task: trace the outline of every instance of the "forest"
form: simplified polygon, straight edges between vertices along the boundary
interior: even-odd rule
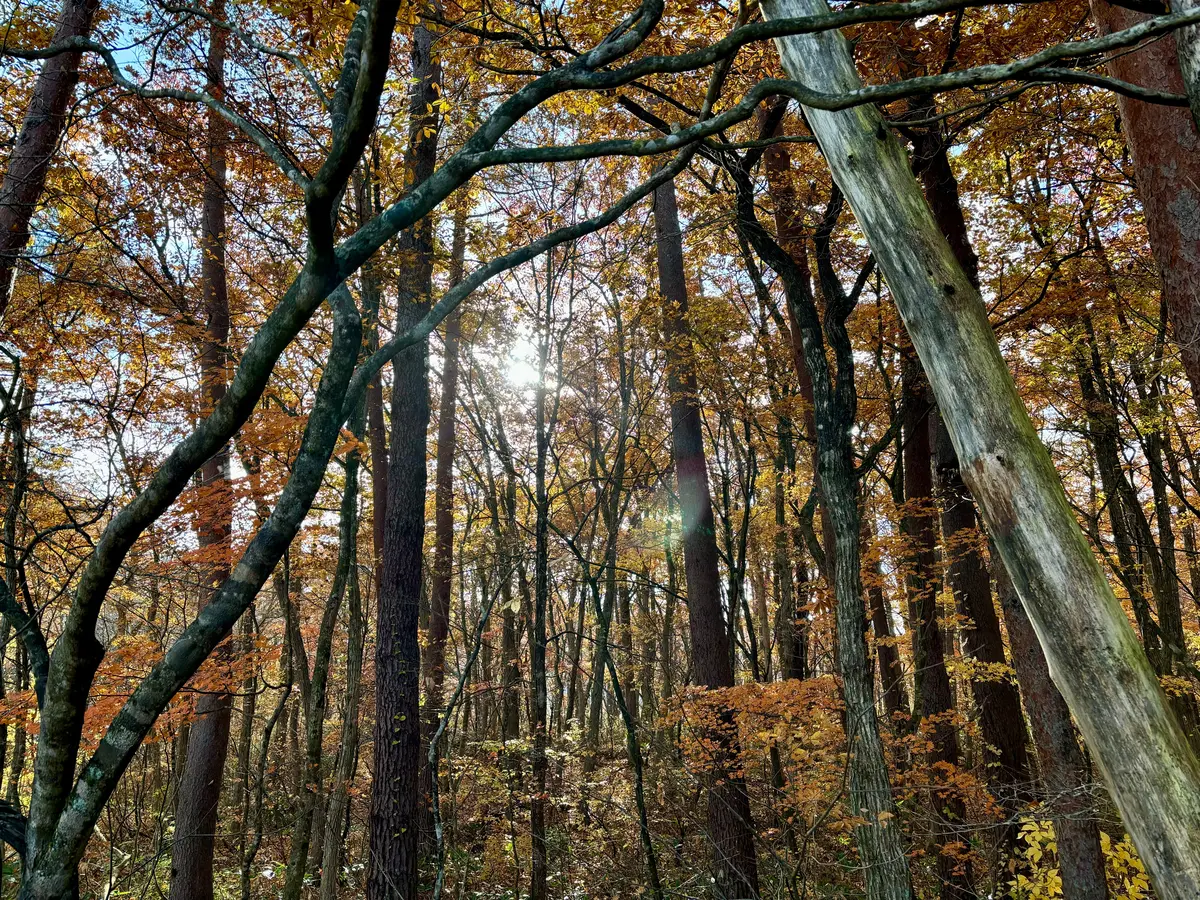
[[[1200,0],[590,0],[212,0],[0,0],[0,900],[586,900],[990,900],[1199,900],[1200,866]]]

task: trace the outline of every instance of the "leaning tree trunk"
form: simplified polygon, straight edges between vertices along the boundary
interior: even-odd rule
[[[1052,462],[1025,409],[992,332],[981,297],[962,270],[932,216],[901,147],[875,107],[868,105],[837,111],[806,108],[806,117],[840,186],[845,191],[891,289],[939,403],[969,487],[1034,626],[1052,672],[1082,730],[1161,897],[1168,900],[1200,896],[1200,768],[1128,622],[1076,522]],[[839,32],[777,39],[787,74],[824,93],[841,94],[862,87],[847,42]],[[768,18],[828,13],[825,0],[765,0],[764,11]]]
[[[729,654],[730,638],[722,614],[715,529],[704,447],[704,438],[688,315],[688,296],[674,183],[667,182],[656,190],[654,206],[660,289],[665,302],[663,319],[668,361],[667,371],[671,402],[672,442],[680,504],[694,679],[697,685],[707,688],[731,687],[735,682]],[[705,774],[708,797],[708,838],[713,842],[715,890],[719,898],[757,898],[758,880],[749,797],[740,772],[740,749],[731,711],[722,708],[715,733],[711,735],[714,770]]]
[[[190,728],[185,766],[179,787],[170,890],[170,900],[212,900],[214,894],[213,861],[218,811],[230,731],[231,698],[228,693],[204,693],[197,705],[197,718]],[[205,343],[200,362],[202,402],[207,412],[225,396],[230,322],[225,263],[226,148],[227,138],[225,119],[211,109],[207,117],[207,156],[203,197],[201,251],[201,281],[206,324]],[[227,445],[201,467],[201,480],[205,494],[205,510],[198,536],[199,546],[214,557],[204,583],[219,586],[229,577],[229,544],[232,528],[232,500],[229,490],[229,453]],[[228,32],[216,23],[211,27],[207,71],[208,91],[219,97],[223,93],[225,56]],[[214,0],[211,11],[217,22],[224,19],[225,0]]]
[[[426,448],[430,416],[427,338],[402,352],[393,362],[392,409],[382,576],[377,599],[375,765],[371,807],[369,897],[374,900],[415,900],[417,893],[418,838],[420,829],[419,779],[421,770],[419,613],[425,528]],[[438,121],[434,106],[440,69],[433,55],[433,34],[422,25],[416,26],[412,43],[413,92],[411,99],[412,120],[406,162],[408,184],[419,185],[431,175],[436,164]],[[398,276],[400,300],[397,334],[419,322],[429,308],[432,285],[432,224],[427,217],[400,236],[404,263]]]
[[[66,52],[46,58],[36,81],[0,187],[0,321],[4,316],[11,294],[16,264],[30,237],[29,225],[37,204],[43,193],[49,165],[67,124],[67,111],[79,78],[80,52]],[[89,38],[100,0],[64,0],[55,33],[48,46],[58,46],[76,39]],[[223,18],[223,0],[215,0],[213,10],[217,18]],[[218,3],[222,11],[217,13]]]

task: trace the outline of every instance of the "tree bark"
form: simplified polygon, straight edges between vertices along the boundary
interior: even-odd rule
[[[424,661],[425,701],[422,746],[427,747],[444,708],[443,697],[446,646],[449,633],[453,569],[454,501],[454,462],[456,450],[456,421],[461,307],[447,318],[445,325],[444,358],[438,428],[435,485],[435,523],[434,556],[431,572],[429,628],[426,657]],[[462,280],[465,249],[467,203],[464,197],[455,212],[451,253],[450,286],[457,286]],[[432,811],[428,802],[432,794],[427,754],[423,752],[422,791],[426,820],[422,837],[432,836]]]
[[[806,108],[806,117],[838,182],[847,195],[891,289],[942,410],[967,483],[1046,652],[1047,661],[1088,742],[1161,898],[1169,900],[1200,895],[1200,768],[1124,614],[1077,525],[1053,465],[1021,401],[988,322],[982,299],[962,270],[936,224],[912,174],[907,156],[873,105],[835,111]],[[788,75],[818,90],[838,94],[861,86],[846,40],[839,32],[781,38],[777,42]],[[765,0],[767,18],[827,13],[825,0]]]
[[[1200,401],[1200,139],[1187,109],[1146,102],[1117,93],[1114,97],[1120,111],[1122,131],[1132,155],[1138,195],[1141,201],[1152,251],[1160,270],[1174,337],[1195,400]],[[1167,35],[1126,52],[1111,54],[1106,61],[1107,74],[1140,86],[1173,93],[1184,93],[1185,86],[1180,67],[1186,39],[1178,47],[1175,35]],[[1136,25],[1148,16],[1101,0],[1091,0],[1092,17],[1101,36]],[[1185,11],[1190,4],[1184,3],[1177,11]],[[1197,30],[1192,27],[1183,30],[1185,34]]]
[[[998,558],[994,558],[997,591],[1006,622],[1016,674],[1026,701],[1039,758],[1044,795],[1051,800],[1051,813],[1054,824],[1064,900],[1104,900],[1108,896],[1104,860],[1097,821],[1085,795],[1089,781],[1085,762],[1076,739],[1067,704],[1054,684],[1031,622]]]
[[[672,443],[680,504],[694,679],[697,685],[707,688],[731,687],[734,681],[729,652],[730,640],[722,616],[715,528],[705,455],[697,381],[693,363],[682,240],[673,181],[656,188],[654,207],[660,290],[664,299],[663,330],[667,348],[667,370],[671,403]],[[713,771],[706,774],[709,838],[713,842],[715,891],[720,898],[757,898],[758,876],[749,799],[738,762],[740,748],[731,711],[719,710],[721,720],[710,737],[715,755]]]
[[[197,718],[190,727],[186,764],[179,787],[169,900],[213,900],[213,862],[216,828],[231,722],[231,695],[222,692],[202,694],[197,706]],[[226,393],[230,317],[225,270],[227,133],[225,120],[213,110],[207,112],[207,154],[203,197],[201,251],[201,281],[206,322],[205,344],[200,358],[202,402],[207,415]],[[206,575],[207,584],[218,588],[230,575],[229,557],[233,510],[229,484],[229,448],[227,443],[200,470],[206,505],[198,536],[199,546],[214,558]],[[223,96],[227,30],[214,23],[210,28],[206,73],[209,93]],[[217,21],[225,19],[225,0],[214,0],[210,10]]]
[[[67,124],[68,109],[77,85],[82,54],[78,52],[65,52],[46,59],[36,81],[0,187],[0,321],[2,321],[10,299],[18,260],[30,238],[29,224],[43,193],[49,166]],[[100,0],[64,0],[50,47],[90,36]],[[214,0],[213,8],[223,7],[223,0]]]
[[[419,626],[427,478],[426,449],[430,415],[427,338],[394,358],[383,569],[378,598],[376,658],[376,713],[368,891],[369,900],[416,900],[420,803],[421,738]],[[438,117],[433,107],[441,72],[434,55],[433,34],[423,25],[415,26],[412,44],[412,118],[406,162],[406,179],[411,186],[423,183],[435,169],[437,151]],[[432,222],[426,217],[400,236],[403,263],[397,281],[400,295],[397,333],[402,333],[422,319],[432,300]]]

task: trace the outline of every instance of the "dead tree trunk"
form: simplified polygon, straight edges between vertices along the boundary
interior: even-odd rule
[[[806,108],[806,117],[838,182],[845,191],[891,289],[942,410],[967,483],[1046,652],[1047,661],[1088,742],[1161,897],[1171,900],[1200,895],[1200,767],[1128,622],[1076,522],[1053,465],[1021,401],[992,331],[980,296],[962,270],[926,204],[904,152],[875,107],[867,105],[836,111]],[[810,87],[836,96],[862,86],[844,36],[834,32],[781,38],[777,42],[786,72]],[[765,0],[767,18],[827,13],[825,0]]]

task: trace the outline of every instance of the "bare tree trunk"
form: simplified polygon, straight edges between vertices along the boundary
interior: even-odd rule
[[[696,684],[708,688],[730,687],[734,681],[729,652],[731,636],[726,631],[721,605],[716,540],[692,347],[682,241],[673,182],[667,182],[655,191],[655,217],[660,289],[667,304],[663,314],[671,401],[672,441],[680,502],[694,677]],[[719,898],[757,898],[758,876],[749,799],[738,762],[740,748],[731,712],[724,710],[721,723],[710,737],[714,750],[713,771],[706,774],[709,838],[713,842],[715,890]]]
[[[1087,768],[1078,744],[1067,705],[1053,681],[1029,617],[1015,593],[1002,564],[994,557],[993,565],[997,588],[1012,648],[1013,664],[1026,701],[1039,758],[1044,793],[1050,800],[1056,838],[1064,900],[1104,900],[1108,896],[1103,855],[1097,821],[1085,792],[1088,785]]]
[[[422,746],[427,747],[444,708],[443,699],[446,645],[449,634],[451,593],[453,580],[454,480],[453,468],[456,449],[456,425],[459,341],[461,332],[461,307],[447,318],[445,325],[444,358],[438,428],[435,486],[435,524],[434,557],[431,573],[429,626],[426,657],[424,661],[425,700]],[[466,234],[467,199],[463,196],[455,213],[452,239],[450,285],[455,286],[462,281]],[[423,840],[432,840],[432,811],[428,801],[432,793],[426,752],[422,752]]]
[[[226,693],[204,693],[197,705],[197,717],[189,732],[186,765],[179,787],[169,900],[213,900],[213,859],[217,818],[230,729],[231,697]],[[212,109],[207,113],[207,156],[203,197],[201,252],[201,279],[206,326],[205,343],[200,362],[203,406],[210,411],[223,398],[226,388],[230,318],[225,271],[227,134],[225,120]],[[232,527],[232,499],[229,492],[229,452],[227,444],[200,469],[206,507],[198,537],[200,545],[216,558],[206,579],[207,584],[220,585],[229,577],[229,544]],[[219,98],[223,94],[227,30],[215,23],[210,28],[207,74],[208,91]],[[225,0],[214,0],[210,10],[217,23],[225,18]]]
[[[353,778],[358,759],[359,723],[359,705],[364,648],[365,627],[356,552],[352,552],[347,588],[349,621],[348,626],[345,695],[339,746],[328,810],[324,844],[322,852],[320,900],[336,900],[340,863],[343,850],[343,824],[348,821],[349,803],[349,788]]]
[[[908,158],[873,105],[831,112],[808,107],[805,115],[880,264],[939,402],[967,483],[1045,650],[1048,664],[1083,731],[1160,896],[1167,900],[1200,896],[1200,767],[1123,612],[1078,527],[1052,463],[1025,410],[990,327],[981,298],[960,267],[933,218],[910,169]],[[787,74],[816,90],[836,95],[862,86],[845,39],[839,32],[781,38],[777,42]],[[825,0],[765,0],[767,18],[827,13]]]
[[[376,660],[376,713],[368,891],[369,900],[416,900],[420,801],[421,740],[419,623],[427,478],[426,450],[430,411],[427,363],[428,341],[424,340],[402,352],[393,362],[392,416],[382,579],[378,593]],[[433,35],[424,25],[417,25],[412,40],[413,90],[410,105],[412,116],[406,160],[410,185],[421,185],[435,169],[437,150],[438,118],[433,106],[440,69],[434,56]],[[398,277],[400,300],[397,334],[416,324],[429,308],[432,285],[432,224],[427,217],[400,236],[404,263]]]
[[[1200,398],[1200,217],[1195,212],[1200,209],[1200,139],[1187,109],[1142,101],[1117,93],[1115,99],[1121,114],[1122,132],[1132,154],[1138,195],[1141,201],[1152,251],[1160,269],[1174,337],[1194,398]],[[1111,54],[1105,61],[1109,75],[1145,88],[1183,94],[1185,86],[1180,70],[1180,52],[1187,43],[1177,49],[1176,36],[1168,34],[1125,52]],[[1100,0],[1091,0],[1091,12],[1100,36],[1130,28],[1149,17],[1141,13]],[[1177,11],[1186,10],[1190,4],[1184,2]]]
[[[346,456],[344,485],[340,512],[338,561],[332,589],[324,607],[313,659],[311,677],[301,681],[309,686],[303,693],[305,740],[303,775],[283,896],[284,900],[299,900],[304,882],[317,807],[322,795],[321,762],[329,680],[335,627],[355,560],[360,452],[356,445]],[[363,405],[350,422],[350,433],[360,441],[364,432],[365,409]],[[300,665],[308,664],[298,655]]]
[[[22,252],[30,239],[29,224],[44,189],[49,165],[66,127],[68,109],[77,85],[82,54],[78,52],[66,52],[46,58],[36,81],[0,187],[0,320],[3,320],[11,295],[16,266]],[[57,46],[89,37],[100,0],[64,0],[54,35],[48,46]],[[214,0],[214,11],[219,3],[223,10],[223,0]]]

